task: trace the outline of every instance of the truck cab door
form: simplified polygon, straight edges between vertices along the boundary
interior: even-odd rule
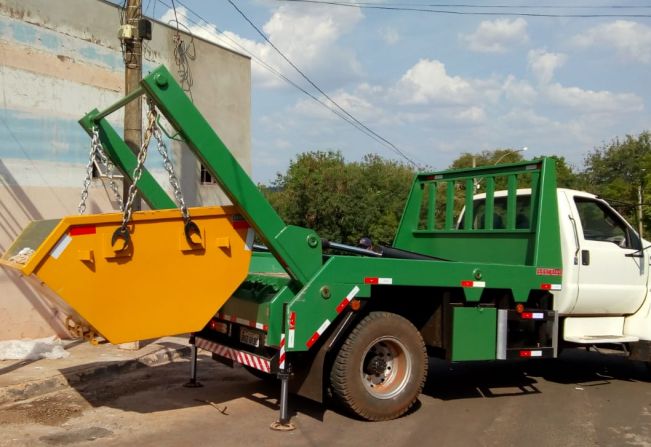
[[[639,236],[626,221],[603,201],[595,198],[574,195],[571,205],[577,224],[580,249],[578,261],[578,296],[571,314],[632,314],[640,307],[646,295],[648,270],[646,256],[637,252],[642,246]]]

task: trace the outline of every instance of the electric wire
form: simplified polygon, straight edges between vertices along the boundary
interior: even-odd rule
[[[189,17],[186,17],[192,24],[200,27],[208,32],[213,33],[215,39],[220,40],[224,39],[244,54],[252,58],[253,61],[261,66],[280,79],[284,81],[304,94],[340,118],[364,132],[362,128],[357,127],[355,123],[347,119],[345,115],[329,106],[320,99],[287,77],[272,66],[249,51],[237,41],[229,37],[216,27],[212,28],[205,25],[206,21],[188,8],[188,11],[197,16],[203,23],[198,22]],[[171,7],[162,0],[156,0],[164,6]],[[216,30],[220,35],[214,33]],[[372,135],[366,134],[372,138]],[[224,44],[227,46],[230,44]]]
[[[336,1],[320,0],[276,0],[281,2],[296,3],[303,3],[352,8],[374,10],[413,12],[421,12],[437,14],[458,15],[485,16],[514,16],[531,17],[554,18],[650,18],[651,14],[608,14],[604,13],[598,14],[593,13],[575,14],[537,13],[530,12],[490,11],[463,11],[447,9],[434,9],[426,7],[417,7],[391,6],[390,4],[368,3],[357,3]]]
[[[334,105],[338,109],[360,126],[384,142],[390,149],[403,158],[414,167],[418,165],[394,144],[371,129],[364,124],[342,107],[329,95],[315,83],[296,65],[267,37],[265,33],[256,26],[248,17],[232,0],[227,0],[233,7],[255,30],[294,70],[314,88]]]
[[[651,9],[651,5],[562,5],[540,4],[535,5],[527,4],[515,4],[511,5],[503,4],[491,4],[437,3],[433,4],[423,3],[408,3],[402,2],[398,3],[378,2],[354,2],[355,4],[372,6],[375,5],[390,6],[413,7],[432,7],[455,8],[499,9],[505,8],[508,9],[557,9],[561,10],[566,9],[597,9],[601,10],[612,9]],[[344,2],[348,4],[353,2]]]
[[[208,21],[179,0],[176,1],[189,12],[200,20],[195,20],[191,17],[185,17],[189,22],[212,34],[214,38],[223,42],[228,40],[229,44],[224,45],[234,47],[249,57],[256,63],[277,77],[307,96],[311,99],[373,140],[395,152],[391,147],[378,136],[374,135],[371,131],[367,130],[362,126],[349,118],[342,112],[330,106],[324,101],[295,82],[271,65],[251,52],[237,41],[231,38],[213,24],[208,25]],[[163,0],[155,0],[160,4],[170,9],[173,8]],[[416,163],[407,157],[406,160],[413,166],[417,166]]]

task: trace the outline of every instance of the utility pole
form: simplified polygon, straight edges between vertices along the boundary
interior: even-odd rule
[[[642,184],[640,183],[637,190],[638,200],[637,212],[638,228],[639,237],[642,238],[643,236],[643,208],[642,210],[643,202],[643,193]]]
[[[140,31],[140,23],[142,16],[142,0],[127,0],[123,11],[119,36],[121,41],[125,65],[125,94],[127,95],[138,87],[142,76],[142,37]],[[138,154],[142,141],[142,104],[141,95],[138,98],[126,104],[124,111],[124,140],[134,153]],[[139,341],[128,343],[119,344],[120,349],[139,350]],[[131,182],[125,175],[123,183],[123,196],[126,201]],[[138,193],[133,201],[132,210],[137,211],[141,209],[141,200]]]
[[[119,34],[122,44],[125,66],[125,91],[126,95],[137,88],[142,77],[142,38],[139,27],[142,16],[142,0],[127,0]],[[124,142],[137,154],[142,143],[142,96],[126,104],[124,114]],[[137,195],[133,203],[133,211],[141,210],[141,196]],[[127,197],[131,182],[125,178],[123,184],[123,197]]]

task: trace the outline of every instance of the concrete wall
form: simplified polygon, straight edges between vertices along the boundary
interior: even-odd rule
[[[107,106],[124,95],[124,64],[117,34],[119,24],[119,9],[110,3],[93,0],[3,0],[0,7],[0,254],[8,247],[29,221],[76,214],[89,151],[89,138],[76,122],[88,110]],[[250,59],[205,41],[182,34],[183,41],[194,44],[195,58],[187,61],[193,81],[191,92],[193,100],[245,168],[250,172]],[[13,272],[3,268],[0,272],[0,339],[32,338],[65,333],[52,306]],[[170,146],[188,205],[226,203],[222,195],[215,185],[199,185],[199,163],[178,142]],[[153,28],[153,40],[148,42],[144,51],[143,73],[163,63],[176,74],[173,38],[177,30],[155,21]],[[115,210],[106,180],[98,179],[92,183],[87,212],[96,213]],[[165,179],[160,158],[152,151],[147,166],[157,178]],[[122,131],[122,113],[116,113],[109,118],[118,131]]]

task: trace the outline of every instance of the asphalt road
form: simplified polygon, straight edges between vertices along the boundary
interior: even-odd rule
[[[651,376],[643,364],[582,352],[567,352],[559,359],[547,361],[466,364],[449,366],[443,362],[432,361],[425,391],[414,411],[398,420],[376,423],[358,421],[336,411],[296,397],[291,398],[291,409],[297,429],[291,432],[273,432],[268,425],[277,418],[277,386],[258,380],[242,369],[230,369],[203,356],[199,364],[203,388],[189,389],[181,386],[187,379],[187,363],[173,363],[107,379],[86,389],[72,389],[51,394],[0,409],[0,446],[51,446],[55,445],[92,446],[296,446],[643,446],[651,445]]]

